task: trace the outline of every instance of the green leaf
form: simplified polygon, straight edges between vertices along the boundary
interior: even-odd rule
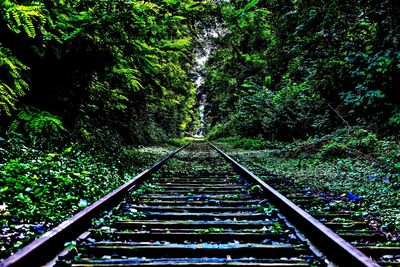
[[[247,11],[255,6],[259,3],[259,0],[253,0],[251,1],[241,10],[246,11]]]

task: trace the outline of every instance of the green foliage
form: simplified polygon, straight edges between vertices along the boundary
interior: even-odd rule
[[[351,58],[345,58],[348,61],[363,65],[352,72],[352,77],[359,82],[354,90],[342,94],[343,97],[346,104],[351,105],[354,110],[362,109],[362,110],[374,108],[387,102],[392,102],[389,98],[393,93],[392,83],[396,80],[395,76],[400,70],[398,56],[398,52],[394,53],[392,49],[388,49],[388,50],[375,53],[371,51],[364,53],[359,52]]]
[[[322,155],[326,157],[342,157],[346,155],[347,149],[347,145],[344,143],[335,141],[331,141],[323,146],[321,150]]]
[[[95,162],[95,159],[86,154],[74,149],[67,149],[61,153],[47,153],[31,150],[29,157],[12,159],[1,164],[1,181],[2,193],[0,202],[9,204],[9,217],[3,217],[3,223],[5,223],[4,219],[11,218],[23,218],[26,222],[41,221],[58,221],[68,215],[72,214],[82,207],[84,200],[90,202],[96,199],[110,189],[106,188],[113,188],[120,184],[122,179],[117,176],[115,167],[109,167],[103,164]],[[101,176],[101,182],[97,179]],[[14,199],[11,203],[9,199]]]
[[[359,208],[360,213],[380,215],[385,227],[400,229],[400,219],[398,211],[400,207],[398,202],[400,181],[399,169],[394,168],[400,157],[398,141],[382,139],[378,139],[373,148],[377,156],[374,162],[369,158],[354,152],[353,148],[349,147],[351,142],[355,137],[363,139],[368,143],[371,138],[371,133],[362,129],[355,129],[353,137],[343,138],[343,133],[332,134],[316,139],[297,142],[293,145],[260,151],[234,150],[229,153],[267,181],[278,179],[292,179],[296,185],[317,193],[326,192],[332,195],[345,196],[349,191],[365,200]],[[355,206],[350,202],[343,199],[329,204],[319,210],[328,209],[339,209],[343,208],[353,210]],[[314,154],[303,148],[313,145]],[[268,175],[264,172],[278,174],[279,177]],[[330,156],[334,154],[320,154],[330,151],[329,153],[335,153],[335,157]],[[326,142],[322,147],[317,144],[322,141]],[[336,155],[339,151],[342,155]],[[328,143],[326,139],[331,139]]]
[[[144,194],[153,194],[164,191],[164,190],[157,185],[149,183],[144,183],[131,194],[131,198],[135,201],[137,201],[140,196]],[[137,215],[137,211],[135,214]]]
[[[348,146],[352,148],[356,148],[368,153],[368,152],[372,152],[375,151],[378,144],[378,139],[376,134],[370,131],[360,128],[356,128],[352,133],[352,137],[348,142]]]
[[[399,83],[399,48],[398,43],[400,23],[395,18],[399,16],[398,9],[393,10],[391,1],[384,1],[379,6],[372,2],[356,0],[341,2],[330,0],[319,3],[302,0],[281,2],[283,1],[224,1],[218,4],[219,26],[215,29],[219,34],[213,37],[214,48],[204,70],[205,76],[203,89],[209,96],[209,102],[213,103],[208,117],[212,131],[210,136],[214,138],[228,135],[259,136],[283,140],[306,137],[313,134],[331,132],[343,122],[337,117],[337,112],[348,121],[349,125],[368,124],[371,129],[385,131],[396,124],[396,111],[400,105],[397,87]],[[379,126],[384,123],[386,128]]]
[[[21,42],[30,45],[41,37],[45,40],[38,44],[38,50],[45,45],[46,41],[53,39],[59,39],[55,33],[50,33],[47,28],[54,27],[54,23],[44,4],[36,2],[26,3],[18,3],[13,0],[4,0],[0,5],[0,21],[2,25],[0,28],[0,33],[2,33],[2,38],[0,38],[0,115],[4,113],[11,116],[11,110],[15,109],[15,105],[21,96],[24,96],[29,87],[28,77],[27,73],[30,68],[18,57],[18,51],[25,45],[21,45]]]
[[[257,195],[261,193],[262,191],[261,187],[258,185],[254,185],[250,187],[249,192],[252,194]],[[264,208],[263,206],[263,210],[264,212]]]
[[[170,2],[146,3],[118,1],[112,4],[114,12],[110,13],[108,3],[96,3],[91,16],[98,20],[98,24],[94,25],[94,32],[89,32],[90,40],[94,46],[103,50],[112,60],[106,58],[105,65],[106,76],[102,74],[103,70],[94,74],[89,89],[89,100],[83,106],[83,114],[79,114],[78,118],[84,120],[82,124],[87,124],[87,117],[94,118],[103,117],[98,123],[129,132],[128,143],[139,143],[160,142],[169,136],[174,137],[186,130],[191,121],[192,109],[195,103],[191,100],[195,93],[194,85],[190,80],[189,72],[192,56],[189,51],[192,41],[191,34],[187,19],[191,12],[190,0],[185,5],[177,6]],[[122,117],[123,119],[116,121],[113,117]],[[136,38],[127,38],[130,34]],[[100,126],[91,125],[95,128]]]
[[[9,128],[9,132],[16,132],[25,134],[34,145],[42,146],[48,143],[53,143],[58,140],[62,137],[65,130],[61,120],[57,117],[45,111],[41,111],[32,107],[26,107],[17,114],[17,118],[13,121]]]
[[[207,229],[197,229],[195,233],[198,234],[203,234],[216,233],[220,233],[225,231],[225,229],[223,228],[219,228],[211,227]]]
[[[226,130],[226,124],[224,125],[217,123],[218,124],[214,125],[207,135],[209,139],[213,140],[216,139],[224,137],[229,135],[230,133],[229,134]]]
[[[150,148],[140,150],[120,147],[117,156],[110,159],[110,155],[102,155],[97,151],[91,153],[77,146],[72,146],[61,149],[38,150],[27,145],[27,141],[19,134],[14,134],[12,138],[0,138],[0,205],[6,208],[0,210],[0,223],[11,238],[11,242],[5,238],[0,238],[0,258],[7,256],[25,244],[92,203],[119,186],[141,171],[160,159],[169,151],[164,149]],[[154,192],[160,189],[150,183],[145,189]]]
[[[115,136],[123,143],[137,144],[163,141],[169,137],[179,137],[186,131],[191,131],[197,119],[194,112],[196,89],[192,80],[192,67],[194,63],[194,55],[193,48],[200,35],[194,25],[204,14],[208,3],[191,0],[180,1],[179,5],[174,1],[163,1],[148,3],[137,1],[93,1],[77,2],[65,1],[21,2],[7,0],[0,3],[0,111],[13,116],[13,109],[20,110],[16,104],[22,95],[29,94],[22,103],[54,112],[63,118],[71,133],[78,139],[84,140],[95,146],[104,146],[103,139],[111,139]]]
[[[276,216],[276,214],[280,211],[272,205],[270,205],[266,207],[262,206],[259,206],[258,211],[263,212],[265,215],[270,216]],[[279,227],[278,224],[277,226]]]
[[[391,115],[389,119],[389,126],[395,130],[399,130],[400,128],[400,108],[397,108],[393,110]]]
[[[354,127],[356,128],[341,129],[325,137],[325,141],[328,141],[321,147],[321,154],[325,157],[343,157],[348,156],[359,153],[364,153],[368,155],[372,154],[380,154],[378,148],[380,144],[378,138],[376,134],[368,130],[358,127]]]
[[[44,6],[38,3],[29,5],[22,5],[15,3],[11,0],[6,0],[1,4],[3,19],[8,24],[7,26],[14,32],[18,34],[22,33],[26,35],[31,38],[35,38],[37,35],[37,30],[34,24],[42,25],[46,23],[46,18],[44,14]]]
[[[7,209],[0,213],[0,223],[12,231],[22,221],[28,225],[41,224],[40,232],[30,230],[19,227],[17,231],[24,231],[20,238],[16,235],[12,240],[11,244],[19,244],[19,246],[28,242],[50,227],[55,225],[77,212],[122,183],[126,179],[118,174],[116,167],[99,162],[93,157],[74,148],[70,148],[60,153],[56,152],[49,153],[39,151],[23,146],[24,154],[16,158],[10,157],[15,151],[5,151],[6,155],[0,163],[0,203],[7,205]],[[5,256],[19,247],[8,247],[10,244],[1,243],[0,257]]]
[[[244,138],[237,136],[234,136],[230,137],[225,137],[216,139],[215,142],[229,148],[251,150],[260,150],[268,148],[272,148],[277,146],[277,144],[273,142],[265,140],[253,138]]]
[[[222,199],[229,200],[234,200],[239,199],[241,198],[240,194],[225,194],[227,195],[223,195]]]
[[[171,145],[177,147],[181,147],[191,141],[191,138],[174,138],[166,140],[166,144]]]
[[[274,110],[266,119],[264,123],[266,128],[269,125],[271,133],[275,127],[276,128],[286,131],[292,136],[302,136],[295,133],[300,130],[304,133],[312,134],[315,123],[315,116],[321,109],[324,103],[320,96],[313,88],[314,88],[309,82],[297,83],[285,80],[283,81],[289,83],[273,96],[271,105]]]
[[[10,50],[3,47],[0,41],[0,115],[4,113],[11,115],[11,109],[15,109],[15,103],[18,98],[24,95],[28,87],[28,85],[25,79],[23,79],[23,74],[28,68],[14,56],[12,55]]]

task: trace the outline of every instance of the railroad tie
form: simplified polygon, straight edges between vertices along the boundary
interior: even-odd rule
[[[356,219],[346,226],[347,220],[354,219],[352,214],[342,210],[323,212],[312,208],[320,201],[292,183],[292,190],[278,183],[275,175],[271,186],[238,163],[214,145],[205,143],[194,143],[178,149],[150,168],[38,239],[0,264],[1,267],[22,266],[40,266],[47,261],[47,266],[69,267],[140,266],[266,266],[274,267],[307,266],[355,266],[374,267],[379,266],[374,259],[382,263],[382,253],[400,254],[396,247],[385,249],[363,243],[357,248],[346,241],[357,242],[368,237],[377,242],[384,240],[382,235],[372,232],[362,232],[365,222]],[[57,252],[68,240],[70,245],[56,256]],[[344,227],[352,231],[341,232]],[[342,215],[343,221],[337,220]]]

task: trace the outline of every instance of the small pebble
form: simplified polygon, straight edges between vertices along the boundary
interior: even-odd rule
[[[381,259],[386,260],[392,260],[394,257],[394,255],[385,255],[381,257],[383,258]]]

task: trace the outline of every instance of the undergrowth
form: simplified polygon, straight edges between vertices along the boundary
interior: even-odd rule
[[[77,145],[69,145],[62,149],[55,148],[46,150],[32,147],[30,142],[24,139],[22,135],[15,134],[8,138],[0,138],[0,223],[2,227],[0,234],[0,258],[6,257],[27,243],[92,203],[130,179],[137,173],[147,168],[172,150],[168,148],[151,147],[133,148],[128,147],[121,148],[118,155],[107,156],[107,152],[91,151]]]
[[[258,139],[252,138],[245,138],[238,136],[232,136],[228,137],[222,137],[215,140],[213,141],[217,143],[223,144],[228,148],[238,148],[252,150],[260,150],[270,148],[274,148],[278,147],[278,143],[267,140]]]
[[[294,179],[297,184],[311,190],[346,196],[348,192],[361,198],[366,212],[380,216],[386,229],[400,229],[400,187],[400,144],[394,137],[382,139],[372,132],[358,127],[341,129],[329,135],[311,138],[305,141],[296,141],[292,143],[283,143],[247,138],[242,141],[238,137],[217,139],[215,142],[223,146],[236,158],[245,165],[256,172],[260,169],[285,177]],[[270,145],[260,148],[259,144],[264,142]],[[240,147],[240,143],[245,144]]]

